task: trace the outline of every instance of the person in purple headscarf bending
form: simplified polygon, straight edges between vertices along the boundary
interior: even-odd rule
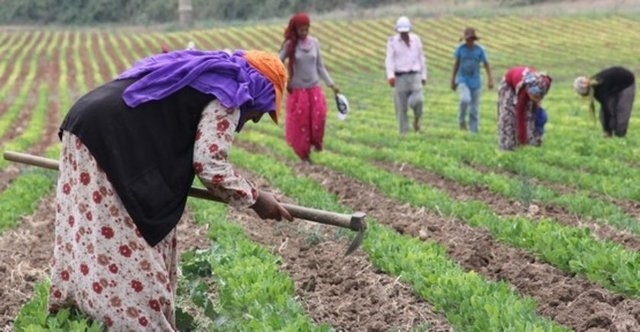
[[[276,122],[282,93],[287,81],[286,70],[277,55],[259,51],[238,51],[232,54],[222,51],[189,51],[185,50],[156,55],[142,60],[113,80],[87,93],[72,106],[61,126],[59,134],[62,144],[59,176],[56,193],[55,242],[51,270],[50,311],[54,312],[64,307],[74,306],[112,331],[175,331],[175,296],[177,275],[176,226],[183,213],[192,182],[196,175],[210,193],[233,206],[250,207],[262,218],[292,220],[288,212],[270,193],[258,190],[251,182],[235,173],[227,158],[234,137],[247,121],[257,122],[266,113]]]

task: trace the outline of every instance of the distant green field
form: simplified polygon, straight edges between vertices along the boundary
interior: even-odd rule
[[[330,98],[325,152],[313,155],[318,165],[371,185],[398,202],[460,220],[474,227],[484,228],[499,242],[525,251],[574,278],[583,278],[629,301],[640,297],[640,256],[621,242],[598,239],[586,228],[549,216],[540,220],[524,214],[517,216],[500,215],[482,197],[472,201],[459,200],[431,186],[378,167],[378,162],[407,164],[467,188],[481,187],[515,204],[558,205],[577,218],[636,237],[640,234],[638,202],[640,198],[640,121],[637,101],[626,139],[603,139],[599,124],[589,117],[586,101],[576,95],[571,86],[576,75],[591,75],[610,65],[622,65],[640,74],[640,17],[615,15],[598,17],[575,16],[541,17],[510,16],[475,19],[454,17],[413,19],[414,32],[422,37],[428,65],[423,132],[399,139],[391,92],[384,75],[385,40],[393,33],[394,19],[314,21],[310,33],[320,39],[322,56],[335,82],[348,98],[352,109],[345,122],[337,119],[335,105]],[[59,121],[75,99],[99,84],[110,79],[139,59],[159,52],[163,44],[179,50],[193,40],[199,49],[260,49],[277,52],[282,41],[284,23],[174,32],[139,32],[96,30],[0,30],[0,149],[25,151],[57,157],[57,141],[45,135],[45,123]],[[464,271],[440,247],[401,236],[379,221],[374,223],[363,249],[374,266],[410,285],[417,296],[434,305],[457,331],[542,331],[580,328],[536,311],[538,305],[509,284],[491,282],[479,271]],[[452,54],[466,26],[475,26],[488,55],[496,85],[505,71],[514,65],[529,65],[548,72],[553,79],[552,88],[543,103],[549,115],[543,148],[525,148],[509,153],[497,152],[496,121],[496,91],[483,90],[480,113],[480,134],[474,135],[457,130],[457,96],[449,87],[453,62]],[[273,179],[273,187],[309,206],[350,211],[310,178],[296,179],[289,170],[295,159],[283,139],[282,127],[263,123],[247,127],[238,137],[241,142],[270,151],[270,155],[254,156],[239,148],[231,157],[239,166]],[[52,175],[26,171],[0,184],[0,231],[20,227],[21,216],[33,214],[36,204],[55,183]],[[289,286],[282,287],[283,296],[261,324],[268,329],[328,329],[321,321],[311,324],[301,308],[287,301],[295,296]],[[21,323],[44,324],[43,316],[29,320],[44,292],[33,300]],[[230,249],[268,255],[243,242]],[[214,249],[228,263],[249,264],[241,259],[228,257]],[[206,217],[205,207],[193,203],[192,210]],[[8,162],[0,161],[0,171],[9,174]],[[274,273],[268,284],[288,277]],[[230,237],[240,233],[220,225]],[[242,330],[242,321],[227,325]],[[273,318],[280,312],[291,320]],[[231,288],[225,296],[234,297]]]

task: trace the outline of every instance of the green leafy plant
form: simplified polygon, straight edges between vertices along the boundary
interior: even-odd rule
[[[49,313],[47,302],[48,300],[49,281],[44,281],[36,284],[33,297],[21,309],[14,323],[14,330],[20,332],[34,332],[47,331],[64,332],[68,331],[89,332],[100,332],[105,330],[104,326],[99,322],[95,322],[75,308],[65,308],[60,310],[54,314]]]
[[[488,282],[474,272],[467,273],[448,258],[445,248],[437,244],[402,235],[369,219],[369,227],[363,245],[363,249],[372,263],[387,274],[393,275],[412,286],[413,290],[445,314],[450,324],[456,329],[486,331],[515,329],[520,330],[530,330],[563,331],[564,329],[536,315],[534,301],[515,294],[508,284]],[[288,196],[296,197],[299,203],[307,206],[347,212],[347,208],[338,204],[335,196],[325,192],[323,188],[312,180],[302,177],[297,177],[287,165],[273,158],[236,149],[231,156],[238,165],[249,165],[256,164],[265,165],[259,171]],[[335,167],[350,168],[353,173],[358,173],[369,180],[385,178],[392,182],[399,195],[413,197],[416,193],[411,187],[411,182],[399,180],[398,176],[390,176],[383,174],[379,177],[367,167],[350,163],[335,157],[328,161],[324,152],[322,157],[317,159],[323,164],[327,162]]]

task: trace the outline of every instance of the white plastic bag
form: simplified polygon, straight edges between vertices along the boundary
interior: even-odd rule
[[[349,103],[347,99],[343,94],[339,93],[335,95],[335,98],[338,111],[337,117],[341,120],[345,120],[349,111]]]

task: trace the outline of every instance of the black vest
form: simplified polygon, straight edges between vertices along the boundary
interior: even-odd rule
[[[70,109],[60,128],[60,138],[63,131],[68,131],[78,136],[95,158],[99,166],[103,169],[143,237],[151,246],[155,246],[176,226],[184,211],[189,190],[195,175],[192,164],[194,144],[197,127],[203,110],[215,97],[200,92],[188,86],[159,101],[150,101],[133,108],[127,107],[122,98],[122,92],[136,80],[116,80],[99,87],[80,98]]]

